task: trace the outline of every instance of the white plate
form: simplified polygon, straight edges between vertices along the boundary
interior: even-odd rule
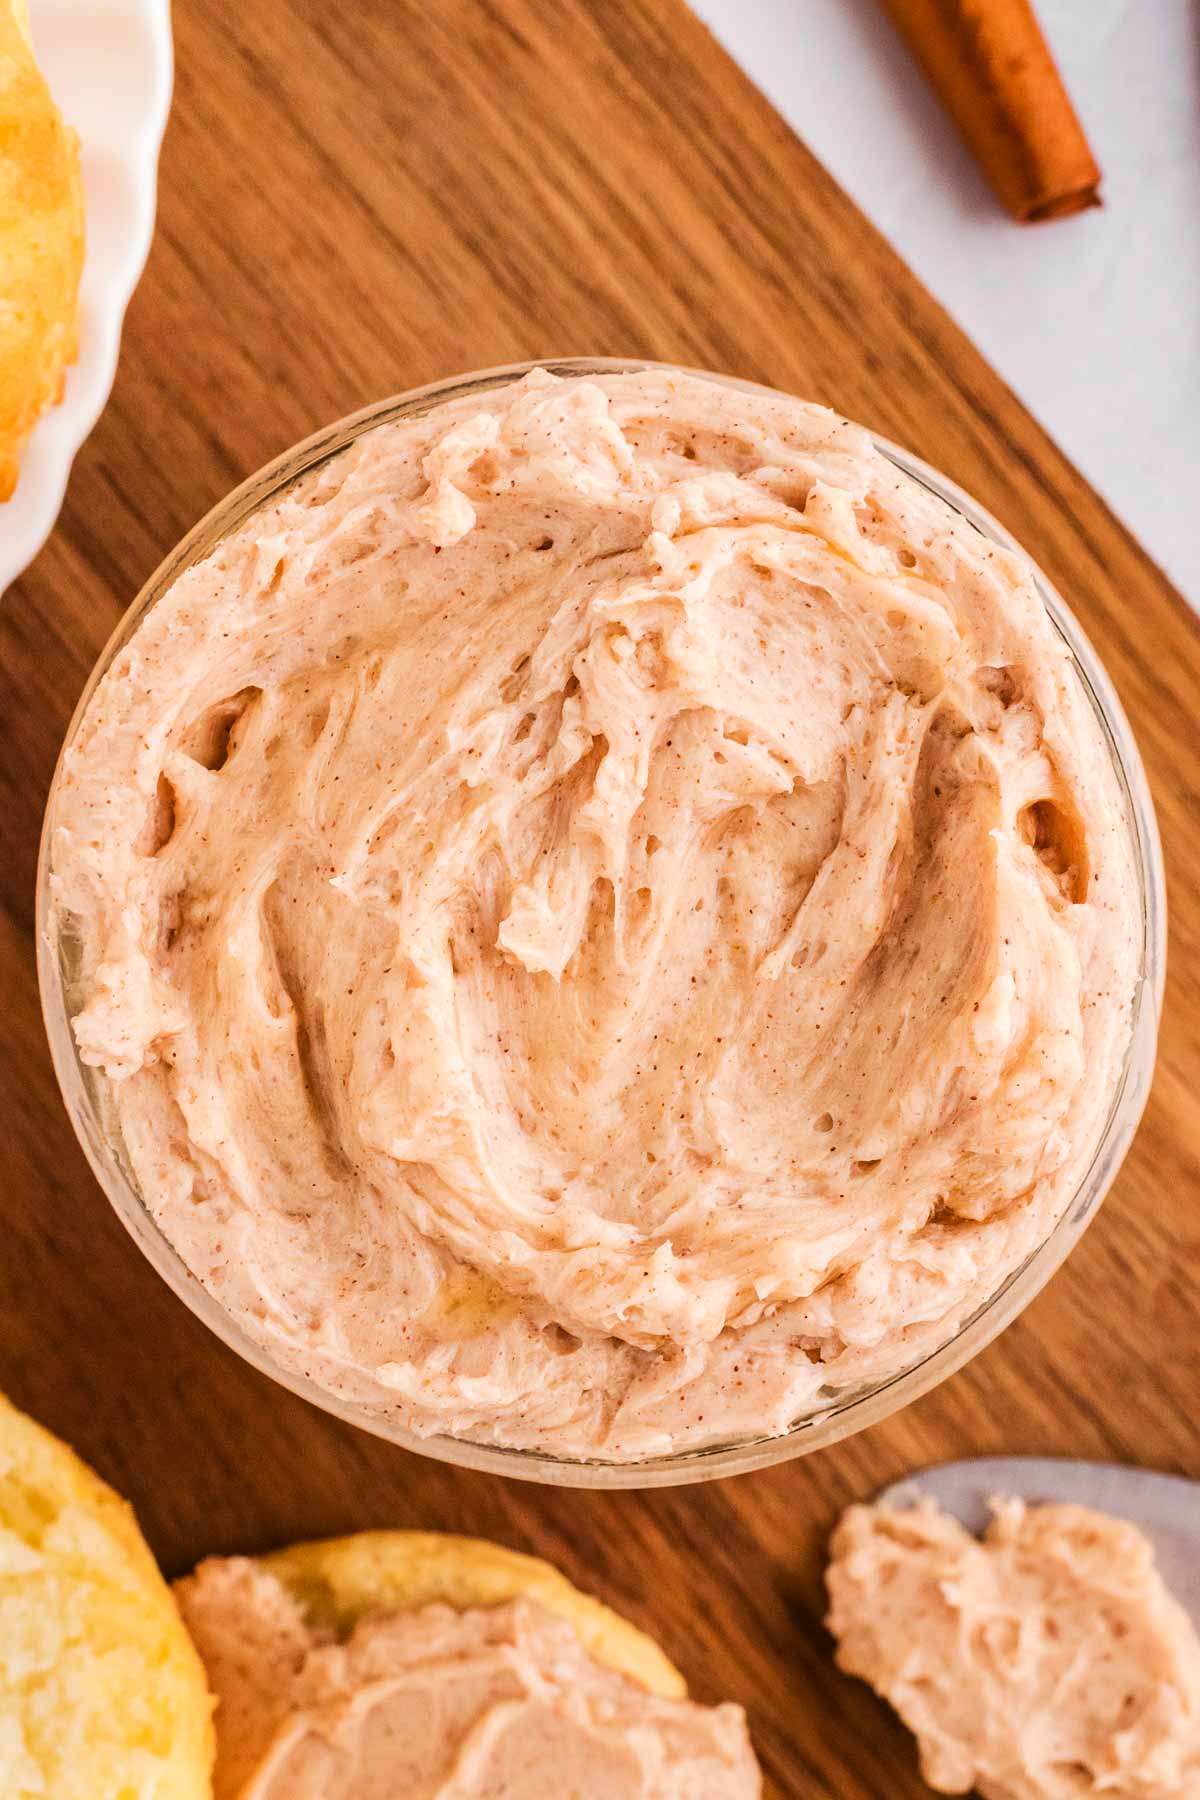
[[[30,8],[36,52],[58,105],[81,139],[86,199],[87,256],[81,281],[80,358],[69,370],[63,402],[42,417],[24,448],[18,485],[10,501],[0,504],[0,593],[22,572],[44,543],[59,512],[73,458],[101,412],[113,383],[124,314],[149,250],[154,221],[158,154],[170,104],[173,63],[169,0],[33,0]]]

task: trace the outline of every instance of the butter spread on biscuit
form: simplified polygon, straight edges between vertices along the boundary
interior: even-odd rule
[[[210,1559],[176,1589],[186,1623],[201,1654],[218,1701],[215,1800],[364,1800],[397,1793],[411,1800],[462,1800],[500,1794],[519,1800],[574,1794],[600,1800],[756,1800],[762,1785],[740,1706],[710,1707],[656,1695],[587,1655],[569,1623],[527,1599],[459,1611],[443,1604],[363,1616],[343,1641],[307,1622],[302,1607],[274,1575],[248,1559]]]

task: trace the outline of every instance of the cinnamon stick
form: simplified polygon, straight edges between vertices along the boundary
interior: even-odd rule
[[[882,0],[1003,205],[1020,223],[1060,218],[1100,203],[1100,172],[1029,0]]]

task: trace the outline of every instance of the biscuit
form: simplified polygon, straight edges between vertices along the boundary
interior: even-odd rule
[[[551,1564],[479,1539],[422,1531],[380,1531],[298,1545],[258,1559],[302,1605],[310,1623],[331,1628],[343,1637],[364,1614],[414,1610],[440,1601],[457,1610],[495,1606],[521,1596],[566,1619],[593,1660],[628,1676],[656,1695],[673,1698],[687,1694],[683,1678],[651,1638],[590,1595],[580,1592]]]
[[[0,0],[0,502],[8,498],[15,486],[23,442],[41,414],[61,398],[66,368],[76,355],[78,290],[84,251],[84,211],[78,140],[62,119],[34,59],[23,0]]]
[[[71,1450],[0,1397],[0,1792],[6,1800],[200,1800],[210,1795],[213,1754],[212,1707],[202,1666],[131,1510]]]

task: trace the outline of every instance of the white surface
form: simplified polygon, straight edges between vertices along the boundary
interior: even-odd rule
[[[1175,582],[1200,605],[1200,172],[1200,16],[1194,0],[1037,0],[1037,10],[1102,169],[1104,207],[1068,220],[1021,228],[1002,214],[876,0],[693,0],[696,10]]]
[[[79,360],[69,371],[63,402],[43,416],[26,445],[16,492],[0,509],[0,593],[26,567],[43,543],[57,517],[74,455],[94,424],[108,396],[114,376],[124,313],[148,253],[154,221],[158,152],[171,98],[172,52],[169,0],[33,0],[31,11],[36,53],[64,116],[80,135],[86,196],[87,250],[81,288],[81,336]]]
[[[960,1520],[967,1529],[981,1534],[989,1522],[992,1498],[1022,1498],[1032,1504],[1063,1502],[1088,1506],[1138,1524],[1150,1541],[1164,1582],[1200,1628],[1200,1485],[1182,1477],[1111,1464],[1055,1459],[1012,1457],[961,1461],[932,1467],[887,1488],[877,1499],[885,1507],[908,1507],[925,1494]]]

